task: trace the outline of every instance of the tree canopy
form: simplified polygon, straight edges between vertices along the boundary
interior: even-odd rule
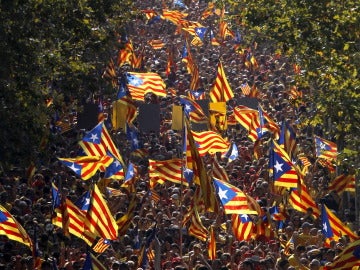
[[[67,1],[63,0],[53,1],[31,0],[29,1],[0,1],[0,11],[2,22],[0,29],[0,53],[2,61],[0,67],[0,81],[1,85],[0,100],[1,129],[0,142],[1,162],[3,167],[19,166],[27,163],[39,154],[41,142],[47,139],[47,131],[49,127],[49,116],[55,113],[68,114],[72,110],[80,108],[81,102],[107,85],[101,78],[101,74],[116,46],[117,41],[125,22],[131,18],[132,1],[94,0]],[[53,103],[52,107],[47,107],[47,102]]]
[[[229,21],[233,22],[232,27],[239,30],[248,42],[255,42],[273,48],[273,52],[289,58],[294,64],[299,66],[300,71],[296,79],[295,85],[305,92],[304,101],[311,116],[307,113],[302,120],[304,126],[320,127],[324,132],[324,136],[336,141],[344,159],[349,159],[347,163],[351,165],[355,165],[359,144],[359,131],[360,113],[359,109],[360,95],[360,83],[358,70],[360,57],[360,19],[357,15],[360,7],[356,1],[308,1],[304,0],[296,1],[281,0],[277,1],[240,1],[226,0],[224,1],[217,1],[217,5],[227,7]]]

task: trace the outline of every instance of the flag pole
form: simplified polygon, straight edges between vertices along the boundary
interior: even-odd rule
[[[182,212],[183,194],[183,190],[184,172],[185,160],[184,160],[186,156],[186,151],[184,155],[184,149],[181,150],[183,151],[180,152],[182,164],[181,167],[181,183],[179,201],[179,220],[180,218],[179,227],[179,255],[181,259],[182,257],[182,242],[183,238],[182,229],[183,225],[182,222],[183,216]],[[184,114],[184,105],[182,105],[181,116],[182,133],[181,140],[181,146],[183,147],[186,139],[183,137],[185,137],[185,133]]]

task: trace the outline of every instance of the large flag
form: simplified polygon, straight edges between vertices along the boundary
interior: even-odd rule
[[[189,131],[191,132],[198,150],[200,155],[200,156],[204,156],[208,154],[212,155],[218,152],[223,153],[229,150],[230,144],[226,139],[222,138],[222,136],[216,132],[212,131],[205,131],[201,132]]]
[[[98,236],[105,239],[112,240],[117,239],[118,233],[118,226],[115,221],[113,216],[109,209],[107,204],[102,195],[97,185],[95,184],[93,189],[91,193],[89,209],[86,215],[85,224],[86,229]]]
[[[333,240],[338,241],[342,236],[347,235],[349,238],[351,242],[359,239],[359,236],[358,236],[347,226],[331,211],[328,208],[325,204],[322,204],[321,210],[321,214],[322,232],[323,234],[326,239],[326,243],[328,244]]]
[[[337,192],[337,194],[340,194],[345,191],[351,192],[355,192],[356,190],[355,175],[347,175],[343,174],[338,176],[334,179],[332,181],[329,185],[328,188],[328,190],[332,191],[332,190]]]
[[[73,203],[69,199],[65,199],[61,207],[55,210],[56,216],[53,216],[52,223],[58,227],[66,229],[69,233],[83,240],[87,245],[91,246],[97,237],[93,234],[85,230],[85,212],[80,209]],[[64,228],[65,225],[68,228]],[[63,214],[66,213],[66,216]]]
[[[360,265],[360,240],[357,240],[352,243],[348,244],[334,259],[330,264],[327,264],[321,269],[326,270],[338,270],[357,269]]]
[[[83,137],[79,144],[86,154],[90,156],[106,156],[108,151],[121,162],[121,163],[125,168],[123,160],[106,127],[104,122],[100,122],[90,131]]]
[[[311,196],[307,189],[305,184],[302,181],[300,185],[301,191],[300,191],[296,188],[292,188],[290,189],[290,193],[288,201],[291,206],[296,210],[303,213],[307,213],[309,208],[313,208],[313,212],[314,218],[319,218],[320,216],[320,211],[316,203]]]
[[[31,239],[25,230],[21,225],[4,207],[0,205],[0,235],[2,235],[6,236],[11,240],[19,242],[29,247],[30,248],[32,247],[32,243]]]
[[[184,177],[182,175],[182,159],[174,158],[176,159],[166,160],[155,160],[149,159],[149,177],[157,179],[158,183],[160,179],[162,182],[168,181],[179,184],[188,185],[188,183]]]
[[[147,93],[152,93],[158,96],[165,97],[167,94],[165,88],[167,87],[161,77],[157,73],[149,72],[145,73],[133,72],[129,72],[126,74],[127,78],[127,86],[131,95],[134,100],[144,101],[144,98]]]
[[[274,140],[270,150],[269,170],[273,172],[272,173],[274,181],[274,185],[279,186],[290,187],[297,188],[300,181],[300,177],[298,172],[295,166],[294,166],[286,152],[285,152]]]
[[[112,157],[105,155],[107,156],[81,156],[74,158],[58,158],[62,163],[73,171],[84,180],[88,180],[89,179],[96,174],[98,170],[104,171],[113,161],[114,160]]]
[[[257,211],[253,210],[249,208],[249,204],[246,196],[244,192],[238,188],[226,182],[222,181],[218,179],[214,179],[214,183],[216,188],[217,193],[223,206],[224,210],[226,214],[251,214],[258,215]]]
[[[217,75],[215,79],[215,81],[209,94],[212,101],[213,102],[224,102],[228,101],[234,97],[234,94],[227,80],[223,66],[221,60],[218,64],[217,71]]]
[[[249,215],[245,214],[232,214],[231,218],[232,224],[232,228],[234,235],[238,241],[242,241],[243,240],[247,241],[251,239],[253,228],[254,230],[254,224],[250,218]]]
[[[316,156],[316,157],[325,159],[330,160],[335,160],[337,157],[337,146],[336,144],[332,142],[319,137],[319,136],[314,135],[315,144]]]

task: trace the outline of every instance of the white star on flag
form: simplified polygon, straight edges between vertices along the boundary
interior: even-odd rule
[[[96,133],[92,133],[94,134],[91,134],[91,136],[90,140],[92,140],[94,142],[98,140],[98,137]]]
[[[326,233],[327,231],[327,225],[324,221],[323,226],[323,228]]]
[[[219,192],[218,192],[220,199],[228,199],[227,195],[226,197],[227,190],[222,190],[219,186]]]
[[[72,163],[71,167],[70,167],[74,172],[78,172],[80,169],[76,167],[75,168],[75,163]]]
[[[276,165],[275,163],[274,167],[276,170],[276,172],[283,171],[282,166],[285,164],[283,163],[279,163],[276,159]]]

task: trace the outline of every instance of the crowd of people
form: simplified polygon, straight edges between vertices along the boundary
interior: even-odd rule
[[[165,97],[153,97],[144,101],[148,103],[160,103],[161,121],[160,133],[142,134],[141,139],[148,154],[145,158],[131,155],[131,149],[124,130],[111,130],[113,139],[126,163],[133,162],[138,168],[136,190],[131,192],[122,186],[122,180],[105,181],[105,185],[120,192],[104,195],[116,221],[127,213],[131,197],[136,196],[137,203],[128,229],[103,252],[95,255],[106,269],[175,269],[179,270],[230,269],[317,269],[330,263],[350,243],[346,235],[326,245],[321,222],[309,208],[307,212],[301,212],[284,203],[289,190],[281,192],[275,188],[269,174],[268,157],[270,134],[261,139],[259,157],[254,156],[254,143],[248,137],[248,132],[240,125],[231,125],[221,134],[238,147],[239,155],[232,163],[219,155],[219,164],[225,168],[231,184],[239,188],[259,202],[264,217],[271,206],[283,204],[284,218],[280,229],[280,221],[272,220],[268,231],[263,233],[255,230],[249,240],[238,240],[232,231],[231,218],[221,209],[217,212],[200,212],[200,219],[204,228],[214,227],[216,238],[216,256],[210,261],[208,253],[208,240],[201,240],[188,232],[188,222],[185,226],[182,221],[191,206],[195,190],[193,184],[187,187],[167,181],[156,185],[154,190],[160,197],[155,201],[149,194],[148,159],[165,160],[182,156],[182,132],[171,129],[172,105],[178,103],[178,96],[188,94],[191,76],[182,61],[181,53],[184,45],[184,36],[176,32],[177,26],[165,19],[149,25],[145,16],[139,16],[126,27],[127,38],[131,40],[135,50],[144,49],[144,71],[156,72],[163,78],[168,88],[176,89]],[[305,174],[305,182],[316,203],[325,202],[343,222],[356,231],[354,198],[349,194],[350,202],[344,202],[344,197],[327,189],[329,183],[335,176],[327,168],[315,163],[312,134],[322,135],[320,127],[315,130],[303,126],[299,120],[300,116],[312,114],[313,104],[293,104],[290,99],[290,90],[296,83],[296,73],[288,59],[274,54],[272,46],[236,43],[233,38],[227,37],[217,47],[204,40],[203,46],[192,46],[191,50],[199,69],[201,84],[208,93],[216,77],[218,60],[222,61],[227,78],[234,93],[234,98],[227,102],[227,109],[230,113],[245,97],[240,86],[245,83],[256,87],[259,93],[256,99],[279,126],[284,121],[289,121],[297,133],[298,150],[312,162],[311,169]],[[0,235],[0,269],[33,269],[34,261],[38,256],[42,259],[39,269],[87,269],[84,264],[90,248],[80,238],[64,236],[62,229],[52,224],[53,212],[52,183],[61,184],[62,194],[75,203],[93,183],[100,180],[103,174],[90,181],[84,181],[58,161],[56,157],[75,157],[79,151],[78,139],[83,133],[75,128],[69,132],[55,135],[63,138],[58,143],[50,146],[48,151],[53,151],[53,158],[41,164],[32,176],[27,175],[25,168],[15,168],[0,178],[0,202],[17,220],[37,244],[36,254],[26,246],[11,240],[5,235]],[[219,16],[215,14],[201,20],[202,13],[208,6],[207,1],[190,1],[186,7],[179,1],[136,1],[137,10],[153,10],[161,15],[163,8],[180,10],[187,13],[187,21],[198,21],[217,32]],[[146,265],[141,263],[141,246],[155,233],[149,249],[154,253],[148,256]],[[168,76],[166,70],[169,47],[173,51],[176,69]],[[153,49],[148,42],[152,40],[162,40],[166,45],[161,49]],[[245,63],[249,53],[257,60],[257,68],[251,68]],[[213,156],[204,156],[204,162],[209,173],[212,169]],[[131,69],[127,64],[118,68],[120,73]],[[262,217],[253,216],[254,224],[261,222]],[[109,103],[108,110],[110,120],[111,108]],[[235,45],[243,48],[235,51]],[[304,89],[303,95],[311,94]],[[244,34],[247,29],[240,29]]]

